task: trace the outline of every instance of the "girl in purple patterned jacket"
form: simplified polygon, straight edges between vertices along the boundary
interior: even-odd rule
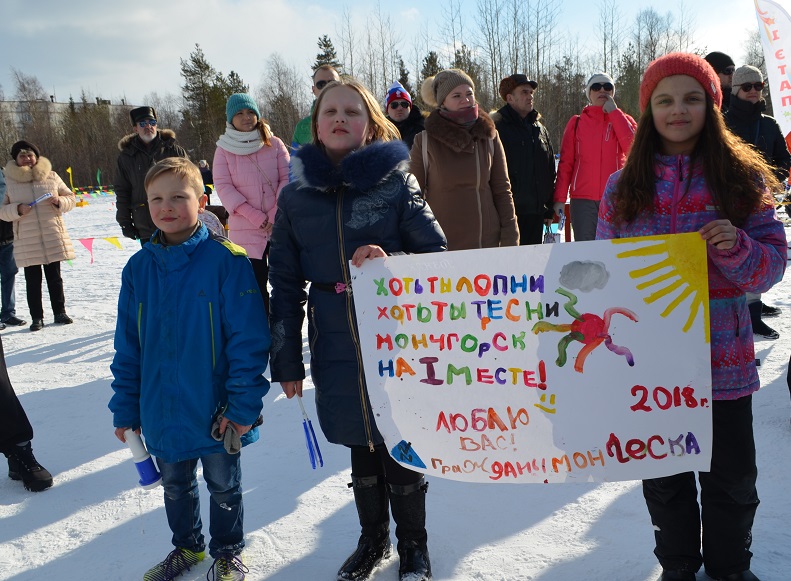
[[[600,207],[597,240],[698,231],[707,243],[711,334],[713,446],[710,472],[700,472],[700,505],[693,472],[643,481],[643,490],[655,532],[655,553],[663,569],[661,581],[694,581],[702,563],[711,578],[727,581],[757,581],[750,569],[751,528],[759,501],[755,487],[757,472],[753,434],[751,394],[759,389],[750,319],[744,292],[765,292],[782,278],[788,253],[783,225],[777,219],[770,193],[778,187],[772,172],[759,155],[727,130],[719,108],[722,98],[718,76],[706,61],[692,54],[672,53],[656,59],[647,68],[640,89],[640,107],[643,112],[626,166],[610,178]],[[701,556],[701,523],[703,531]]]

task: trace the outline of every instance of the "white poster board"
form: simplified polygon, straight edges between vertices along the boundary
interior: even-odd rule
[[[711,453],[711,383],[708,291],[705,244],[697,233],[618,240],[518,247],[390,257],[366,261],[362,268],[351,267],[354,298],[368,391],[376,423],[392,456],[405,466],[427,474],[462,481],[512,483],[627,480],[656,477],[694,470],[709,470]]]

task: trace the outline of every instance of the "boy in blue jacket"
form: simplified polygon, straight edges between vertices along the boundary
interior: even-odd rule
[[[148,203],[157,232],[129,261],[123,271],[115,339],[115,354],[112,365],[114,395],[109,403],[116,437],[124,443],[127,428],[143,432],[150,453],[155,456],[162,476],[165,508],[175,550],[145,574],[144,581],[164,581],[173,579],[203,559],[205,548],[196,475],[198,458],[211,496],[209,552],[214,562],[208,573],[218,580],[243,581],[247,569],[240,558],[244,544],[240,455],[237,448],[258,440],[257,422],[269,384],[262,374],[267,366],[270,335],[262,297],[244,249],[210,233],[197,218],[206,201],[199,168],[184,158],[168,158],[151,167],[145,180]]]

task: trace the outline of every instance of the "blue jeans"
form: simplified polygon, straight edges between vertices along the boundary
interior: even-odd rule
[[[15,315],[15,277],[18,271],[13,252],[13,243],[0,246],[0,290],[1,300],[0,321],[4,322]]]
[[[243,513],[240,454],[231,455],[224,452],[200,457],[206,483],[211,496],[210,505],[210,535],[209,552],[213,559],[223,553],[240,554],[244,546]],[[173,533],[172,542],[174,546],[198,552],[205,550],[204,536],[201,531],[202,527],[197,477],[197,458],[168,464],[157,457],[164,489],[164,503],[169,525]]]

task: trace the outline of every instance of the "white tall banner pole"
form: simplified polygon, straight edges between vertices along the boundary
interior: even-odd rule
[[[769,0],[754,0],[758,22],[759,32],[765,57],[774,115],[778,122],[784,135],[788,136],[791,131],[791,18],[786,10],[777,2]]]

